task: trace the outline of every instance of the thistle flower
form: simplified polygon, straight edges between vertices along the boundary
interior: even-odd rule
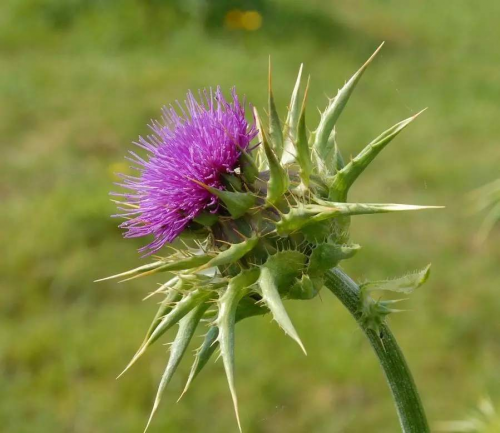
[[[246,124],[243,106],[233,91],[233,104],[226,103],[219,89],[214,96],[206,93],[201,104],[189,93],[186,105],[189,113],[179,117],[173,108],[164,111],[166,127],[153,123],[154,135],[138,144],[150,153],[147,161],[133,154],[141,172],[138,178],[125,177],[123,185],[135,192],[126,196],[125,215],[133,218],[123,224],[130,237],[153,234],[156,240],[146,248],[151,252],[180,235],[197,233],[197,240],[170,255],[135,269],[106,278],[120,278],[124,281],[168,271],[174,276],[149,295],[162,297],[159,309],[148,330],[144,340],[125,371],[137,361],[153,343],[178,322],[179,328],[171,347],[170,356],[158,390],[149,423],[159,404],[162,396],[200,323],[209,323],[203,343],[195,355],[184,393],[216,350],[220,350],[239,426],[234,373],[235,324],[248,317],[270,313],[282,329],[305,351],[304,346],[284,306],[284,299],[306,300],[314,298],[325,287],[337,295],[362,327],[379,357],[394,395],[404,431],[424,433],[429,430],[412,378],[385,320],[388,314],[398,311],[391,308],[392,301],[374,301],[369,294],[379,290],[409,293],[428,278],[428,269],[397,279],[365,283],[361,288],[338,268],[339,263],[354,256],[361,248],[350,240],[350,216],[424,209],[433,207],[395,204],[351,203],[347,201],[349,189],[370,163],[417,115],[396,124],[377,137],[349,162],[344,162],[336,141],[335,125],[359,80],[374,57],[376,52],[329,102],[315,131],[310,134],[306,124],[306,103],[309,80],[302,97],[302,66],[293,90],[286,119],[282,126],[273,97],[270,72],[267,126],[254,109],[256,128]],[[259,146],[250,146],[257,129]]]
[[[133,192],[125,195],[127,201],[120,208],[128,219],[120,227],[127,229],[126,238],[154,235],[154,241],[142,249],[150,254],[160,249],[165,243],[173,241],[203,209],[216,210],[217,197],[199,184],[202,183],[214,188],[222,188],[221,176],[234,172],[241,150],[245,150],[256,134],[255,127],[248,124],[245,118],[245,103],[240,103],[234,88],[232,91],[233,103],[227,103],[219,87],[213,94],[212,90],[199,95],[200,101],[189,91],[184,109],[179,103],[180,116],[173,107],[164,108],[163,113],[164,124],[154,121],[151,127],[154,134],[145,139],[141,137],[137,145],[148,152],[147,161],[131,151],[133,161],[141,174],[137,177],[122,175],[123,181],[120,185]]]

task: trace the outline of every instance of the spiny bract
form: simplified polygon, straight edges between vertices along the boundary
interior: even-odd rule
[[[347,194],[356,179],[389,142],[415,119],[415,115],[389,128],[370,143],[352,160],[345,164],[335,140],[335,125],[357,83],[378,50],[328,103],[315,132],[309,133],[305,122],[308,81],[302,99],[300,95],[302,66],[292,94],[286,119],[282,126],[274,101],[270,73],[267,126],[254,109],[259,146],[248,146],[255,131],[241,119],[242,108],[233,93],[234,105],[224,104],[215,117],[212,99],[203,107],[190,96],[191,112],[196,113],[190,120],[180,119],[170,110],[174,128],[167,130],[155,125],[155,132],[162,140],[152,139],[154,144],[140,143],[154,155],[147,162],[137,157],[144,168],[142,175],[147,182],[141,184],[141,177],[125,182],[139,193],[126,197],[122,207],[130,206],[137,219],[125,224],[131,235],[151,233],[159,235],[150,248],[154,250],[180,233],[188,238],[183,247],[171,255],[135,269],[110,277],[127,280],[166,271],[175,276],[152,293],[163,297],[158,311],[139,349],[125,370],[129,368],[148,348],[176,323],[180,326],[172,344],[168,364],[161,380],[149,423],[200,322],[208,322],[209,326],[203,343],[196,353],[184,393],[218,347],[226,373],[239,425],[234,376],[234,340],[235,324],[242,319],[270,312],[286,333],[305,349],[284,307],[283,299],[313,299],[322,290],[325,273],[356,253],[360,247],[349,241],[350,216],[354,215],[425,209],[420,206],[393,204],[347,203]],[[228,165],[216,169],[209,183],[191,167],[182,167],[177,174],[171,170],[180,167],[169,152],[181,152],[189,157],[181,163],[206,167],[207,161],[195,160],[217,150],[218,145],[223,147]],[[387,303],[376,303],[368,295],[368,285],[360,301],[360,315],[375,331],[391,310]],[[419,273],[407,275],[404,279],[377,283],[375,289],[407,292],[426,280],[428,268]],[[183,199],[168,205],[191,203],[184,191],[175,190],[175,181],[201,199],[193,207],[160,209],[165,197],[181,195]],[[215,134],[200,141],[200,135],[208,132],[201,122],[199,130],[191,125],[202,116]],[[180,223],[180,228],[173,228],[155,212],[165,212]],[[176,176],[174,183],[167,177]],[[221,161],[212,154],[212,160]],[[223,101],[220,91],[218,101]]]

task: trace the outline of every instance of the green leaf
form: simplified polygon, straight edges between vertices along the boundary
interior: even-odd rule
[[[280,294],[285,295],[296,280],[302,273],[305,268],[307,258],[306,255],[298,251],[292,250],[284,250],[271,255],[263,266],[271,272],[275,284]]]
[[[232,217],[236,219],[241,217],[256,204],[256,197],[251,193],[233,192],[212,187],[196,180],[192,178],[192,181],[204,187],[208,191],[220,199],[223,203]]]
[[[327,163],[332,167],[334,167],[335,171],[339,171],[343,169],[345,165],[345,161],[337,144],[336,139],[336,134],[335,127],[330,136],[329,141],[329,146],[333,149],[331,160],[327,154]]]
[[[122,376],[145,352],[148,347],[152,344],[175,324],[178,322],[192,310],[199,305],[204,303],[214,296],[214,292],[208,290],[196,289],[185,295],[157,325],[151,334],[139,349],[132,359],[123,371],[118,377]]]
[[[334,227],[332,227],[332,221],[320,221],[320,222],[308,224],[300,228],[301,233],[309,243],[315,245],[323,243],[333,235],[337,235]]]
[[[269,71],[268,82],[269,86],[268,99],[269,123],[269,133],[270,141],[271,145],[274,150],[278,160],[281,160],[283,153],[283,134],[280,121],[279,116],[276,109],[272,88],[271,60],[269,57]]]
[[[324,160],[330,151],[328,140],[333,130],[338,119],[345,107],[354,89],[365,71],[371,62],[383,46],[382,43],[370,58],[365,63],[339,91],[336,97],[332,100],[330,102],[328,106],[321,116],[320,122],[315,134],[315,140],[313,146],[313,148],[319,158]]]
[[[296,158],[300,168],[300,176],[303,183],[307,188],[309,185],[309,178],[312,172],[312,164],[311,155],[308,142],[306,123],[305,119],[306,103],[310,80],[308,79],[301,110],[298,126],[297,138],[294,142],[296,153]]]
[[[220,178],[221,181],[223,185],[223,190],[233,191],[238,192],[242,192],[243,188],[243,183],[240,177],[236,176],[235,174],[223,173]]]
[[[267,186],[267,201],[273,205],[282,197],[287,190],[289,185],[289,179],[286,171],[280,163],[276,155],[269,145],[268,138],[256,109],[254,107],[255,115],[259,129],[262,134],[262,145],[264,149],[269,166],[270,176]]]
[[[163,284],[155,290],[143,298],[143,300],[147,300],[155,295],[162,293],[169,293],[171,288],[177,284],[179,280],[179,276],[175,276],[167,281],[167,282]]]
[[[319,292],[320,286],[323,284],[319,284],[319,278],[314,281],[306,274],[303,274],[300,280],[297,280],[288,293],[288,299],[293,299],[306,300],[313,299]]]
[[[259,175],[259,170],[256,163],[251,154],[247,150],[243,149],[238,146],[240,153],[239,164],[240,162],[241,172],[242,174],[248,184],[253,184]]]
[[[284,127],[284,145],[283,154],[281,158],[281,163],[286,164],[294,161],[296,156],[295,151],[295,144],[297,141],[298,127],[300,112],[299,94],[303,64],[301,64],[296,82],[292,94],[289,107],[286,121]]]
[[[339,148],[336,141],[336,129],[334,128],[330,134],[328,141],[328,152],[324,158],[325,159],[316,158],[317,163],[319,172],[323,179],[327,180],[333,176],[345,166],[345,163]]]
[[[276,223],[277,233],[281,236],[285,236],[293,233],[308,225],[318,222],[341,216],[350,215],[359,215],[406,211],[441,208],[441,206],[422,206],[398,204],[351,203],[335,202],[329,202],[317,199],[315,200],[322,204],[314,205],[316,204],[301,205],[291,208],[289,212],[281,216],[281,220]]]
[[[360,246],[356,244],[348,245],[340,245],[329,243],[324,243],[317,246],[313,251],[309,259],[308,274],[311,276],[321,276],[324,272],[337,266],[340,262],[353,256],[359,251]]]
[[[213,256],[209,255],[196,255],[186,258],[178,259],[178,256],[171,256],[164,260],[162,260],[146,265],[118,274],[98,280],[96,282],[125,277],[130,277],[119,282],[129,281],[137,278],[162,272],[166,272],[187,270],[199,267],[208,262]]]
[[[220,346],[222,358],[232,398],[239,429],[242,431],[241,426],[238,409],[238,404],[234,379],[234,339],[235,317],[238,304],[242,297],[248,293],[250,286],[254,284],[259,276],[259,268],[255,268],[243,272],[231,279],[226,290],[219,300],[219,313],[215,323],[216,323],[219,329],[218,341]]]
[[[188,390],[193,380],[197,376],[207,363],[210,358],[217,348],[218,346],[218,336],[219,330],[217,326],[212,326],[207,333],[201,346],[196,352],[195,359],[190,372],[187,382],[183,391],[179,399],[179,401]]]
[[[265,303],[273,315],[273,317],[279,325],[290,337],[296,341],[305,354],[307,353],[290,319],[284,307],[278,288],[276,284],[276,280],[271,270],[264,265],[261,270],[259,281],[259,285],[262,297]]]
[[[168,291],[167,295],[161,303],[159,308],[149,328],[142,344],[145,344],[153,332],[156,328],[162,321],[163,317],[167,315],[181,298],[182,297],[181,293],[182,287],[185,283],[181,280],[178,280],[176,285]]]
[[[165,260],[161,260],[145,265],[141,266],[131,270],[118,274],[103,278],[93,281],[95,282],[99,282],[117,278],[128,277],[133,276],[137,276],[154,271],[158,271],[158,269],[165,265]]]
[[[218,327],[214,326],[209,329],[201,346],[197,351],[194,362],[191,369],[188,380],[181,396],[179,399],[186,393],[192,382],[205,366],[212,355],[218,347],[218,334],[219,332]],[[235,316],[235,321],[238,322],[246,318],[268,313],[270,311],[262,304],[258,304],[255,300],[250,297],[245,297],[239,302]]]
[[[360,319],[364,326],[375,331],[378,335],[386,317],[390,314],[405,311],[398,309],[392,308],[392,305],[402,301],[404,299],[388,300],[373,300],[369,293],[376,291],[389,291],[399,293],[409,294],[426,282],[430,273],[430,264],[427,267],[420,271],[408,274],[402,277],[389,280],[367,282],[360,285],[359,311],[361,315]]]
[[[397,278],[378,281],[371,281],[361,284],[360,286],[365,292],[378,291],[390,291],[400,293],[409,294],[426,282],[429,277],[431,264],[429,264],[423,269]]]
[[[197,223],[206,227],[210,227],[214,225],[219,219],[218,215],[208,212],[202,212],[192,220]]]
[[[350,188],[359,176],[375,158],[397,135],[420,115],[425,110],[423,110],[413,116],[400,122],[387,130],[369,144],[353,159],[341,170],[335,174],[329,184],[329,200],[345,201]]]
[[[237,262],[254,248],[257,246],[259,239],[257,236],[253,236],[237,244],[233,244],[227,249],[219,253],[209,261],[201,267],[196,270],[196,272],[213,267],[223,266]]]
[[[169,360],[160,382],[156,397],[154,403],[153,408],[146,426],[146,430],[148,429],[153,417],[159,406],[163,394],[166,387],[170,381],[178,366],[185,352],[202,316],[209,307],[209,303],[204,303],[198,305],[187,315],[179,322],[179,329],[170,349],[171,350]]]

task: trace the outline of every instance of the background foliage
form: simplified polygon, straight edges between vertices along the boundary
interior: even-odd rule
[[[92,284],[93,279],[136,266],[140,261],[135,249],[144,243],[122,240],[108,195],[117,171],[128,170],[123,156],[163,104],[184,96],[186,90],[221,84],[225,89],[234,84],[259,108],[265,105],[268,54],[273,56],[276,100],[284,109],[301,61],[313,78],[309,107],[324,107],[327,100],[384,39],[388,44],[368,71],[339,124],[338,135],[341,146],[353,154],[387,127],[427,106],[431,109],[391,145],[357,184],[352,200],[447,205],[445,211],[355,218],[352,238],[365,249],[345,266],[358,280],[383,278],[433,263],[432,279],[406,303],[410,311],[390,320],[412,367],[431,421],[460,418],[485,393],[500,402],[499,273],[500,242],[498,229],[484,245],[474,242],[479,222],[465,212],[465,193],[499,176],[500,99],[498,2],[457,0],[453,2],[372,0],[334,2],[273,0],[220,2],[143,0],[4,0],[0,5],[0,195],[3,207],[0,216],[0,421],[4,432],[138,432],[144,427],[167,356],[165,346],[158,345],[131,372],[118,381],[114,380],[139,344],[156,308],[153,301],[139,302],[156,282],[141,280],[122,286],[112,283]],[[397,421],[381,371],[362,334],[336,300],[326,292],[321,299],[288,306],[308,351],[308,358],[266,317],[248,320],[237,327],[237,380],[243,423],[247,432],[397,432]],[[190,365],[183,364],[150,431],[228,432],[237,429],[221,362],[209,366],[181,402],[175,404]],[[311,126],[319,119],[314,109],[308,110]]]

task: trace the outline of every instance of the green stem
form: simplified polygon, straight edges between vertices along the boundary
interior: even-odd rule
[[[325,285],[343,304],[355,318],[369,340],[380,362],[393,395],[403,433],[430,433],[429,427],[421,401],[415,384],[408,366],[395,338],[386,324],[381,327],[381,336],[361,324],[359,309],[359,287],[353,280],[339,269],[335,268],[325,274]]]

